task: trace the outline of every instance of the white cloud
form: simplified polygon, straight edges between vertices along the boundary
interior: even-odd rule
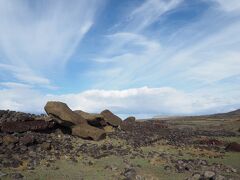
[[[27,84],[20,83],[14,82],[0,82],[0,87],[3,86],[3,87],[12,88],[30,88],[33,87]]]
[[[151,117],[155,115],[178,114],[189,114],[228,111],[230,105],[233,106],[239,105],[239,92],[238,97],[226,98],[225,94],[214,93],[208,94],[207,92],[201,93],[198,92],[194,93],[189,93],[177,90],[169,87],[153,88],[146,87],[121,90],[90,90],[75,94],[49,95],[40,94],[37,90],[22,86],[10,85],[8,89],[4,89],[0,90],[0,100],[1,102],[0,109],[8,109],[31,112],[43,112],[43,107],[48,100],[57,100],[65,102],[73,109],[80,109],[91,112],[99,112],[107,108],[111,110],[115,113],[119,114],[123,117],[130,115],[135,115],[140,118],[145,117]]]
[[[225,0],[213,0],[216,1],[221,8],[225,11],[230,12],[235,11],[239,11],[240,9],[240,1],[238,0],[227,0],[229,1]]]
[[[27,67],[21,67],[10,65],[4,64],[0,64],[0,70],[6,73],[10,73],[13,77],[11,77],[15,79],[18,81],[26,83],[32,85],[37,85],[41,86],[51,89],[57,88],[55,86],[51,85],[50,80],[44,77],[38,75],[37,76],[35,72]]]
[[[124,115],[143,115],[148,116],[166,114],[190,114],[227,111],[240,105],[239,87],[227,88],[222,85],[211,87],[217,82],[233,76],[239,76],[240,50],[239,30],[240,24],[238,20],[228,19],[221,20],[207,12],[200,21],[195,22],[195,24],[184,27],[168,43],[160,42],[157,36],[147,37],[144,31],[160,18],[163,14],[175,9],[183,1],[177,0],[148,0],[132,11],[127,22],[123,23],[124,27],[116,33],[105,36],[109,42],[105,50],[93,60],[98,63],[92,72],[86,72],[94,79],[95,85],[94,89],[78,93],[57,95],[51,94],[46,95],[35,88],[39,86],[43,87],[54,88],[47,74],[52,71],[56,71],[65,64],[74,52],[77,45],[92,26],[97,6],[97,1],[77,1],[71,4],[65,1],[52,1],[47,8],[44,4],[35,9],[29,8],[25,1],[14,1],[0,0],[0,52],[1,56],[0,63],[0,74],[4,72],[11,74],[15,79],[0,83],[0,109],[8,109],[32,112],[43,112],[44,103],[49,100],[58,100],[66,102],[72,109],[81,109],[92,112],[98,112],[106,108],[113,110],[113,112]],[[218,0],[220,7],[225,9],[228,14],[236,10],[238,6],[231,5]],[[165,83],[172,84],[183,83],[184,87],[175,88],[169,87],[162,87]],[[194,91],[188,87],[195,83],[203,87]],[[150,85],[160,88],[143,87],[141,86]],[[124,90],[114,90],[122,87],[128,88]],[[130,89],[127,87],[142,87]],[[216,26],[212,27],[213,21]]]
[[[133,84],[147,74],[152,74],[153,72],[149,73],[149,69],[147,69],[148,66],[157,62],[159,62],[161,56],[164,52],[162,50],[161,44],[144,36],[139,34],[122,32],[123,33],[117,33],[107,37],[109,41],[109,45],[107,49],[100,55],[94,60],[100,64],[105,63],[106,67],[99,70],[97,69],[87,74],[88,75],[98,81],[94,84],[94,88],[107,88],[105,87],[118,88],[123,87],[129,84]],[[101,81],[102,78],[105,81]]]
[[[133,10],[127,19],[128,19],[128,24],[126,28],[129,29],[136,31],[140,31],[146,28],[159,19],[159,17],[165,13],[174,9],[183,1],[181,0],[167,0],[169,1],[161,0],[146,0],[145,2],[140,5],[140,6]]]
[[[192,76],[189,78],[209,83],[216,82],[232,76],[239,75],[240,75],[240,53],[233,52],[231,53],[226,53],[216,56],[214,56],[210,57],[215,59],[217,60],[210,60],[201,64],[190,69],[187,74]]]
[[[107,63],[107,65],[99,71],[97,69],[90,75],[98,80],[94,87],[99,88],[112,87],[117,88],[124,87],[131,85],[130,87],[148,85],[161,86],[167,82],[171,84],[176,84],[180,82],[185,85],[185,89],[189,88],[186,84],[202,86],[210,83],[214,83],[233,76],[239,75],[240,69],[240,53],[240,40],[239,36],[240,30],[240,21],[230,17],[230,19],[225,17],[222,19],[212,15],[212,12],[206,12],[198,21],[181,28],[181,30],[176,32],[175,37],[171,39],[168,43],[161,42],[155,37],[149,38],[145,35],[138,33],[130,33],[131,29],[121,31],[117,33],[107,36],[109,43],[105,51],[101,52],[95,60],[100,63]],[[217,22],[215,26],[212,22]],[[114,69],[116,71],[109,71]],[[104,74],[105,71],[109,73]],[[146,8],[146,10],[151,11]]]
[[[33,112],[42,112],[42,108],[41,106],[43,102],[44,101],[43,96],[40,92],[31,88],[26,85],[20,84],[7,83],[2,83],[2,86],[5,86],[5,88],[1,88],[0,91],[0,101],[1,101],[0,105],[0,109],[7,109],[20,111]]]

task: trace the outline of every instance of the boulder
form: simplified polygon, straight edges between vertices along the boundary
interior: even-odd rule
[[[21,132],[32,131],[36,131],[45,130],[53,127],[56,124],[53,122],[47,122],[43,120],[30,120],[32,121],[20,122],[3,122],[1,125],[1,131],[10,133],[15,132]]]
[[[79,124],[81,125],[72,126],[72,135],[81,137],[82,138],[90,138],[96,141],[100,140],[104,138],[105,138],[106,134],[104,130],[91,126],[87,124]]]
[[[108,133],[114,132],[115,130],[112,126],[108,125],[104,127],[105,132]]]
[[[204,178],[209,179],[211,179],[216,175],[215,172],[211,171],[205,171],[204,174]]]
[[[122,122],[121,118],[120,118],[114,114],[110,111],[109,110],[105,110],[101,112],[101,114],[104,118],[105,121],[109,124],[115,127],[119,126]]]
[[[128,117],[122,122],[130,123],[134,123],[136,120],[136,118],[132,116]]]
[[[48,101],[44,108],[48,115],[52,115],[53,117],[57,118],[59,124],[67,126],[69,126],[81,124],[87,124],[87,122],[82,116],[75,112],[70,109],[67,105],[67,104],[61,102],[55,101]]]
[[[35,141],[35,137],[32,135],[27,134],[27,135],[24,136],[20,138],[20,143],[24,145],[29,145],[34,143]]]
[[[104,118],[101,114],[93,113],[88,113],[81,110],[77,110],[73,111],[80,115],[86,120],[87,120],[88,124],[89,124],[93,126],[100,127],[105,126],[107,125],[105,121],[104,122]]]
[[[51,143],[47,142],[44,142],[40,145],[43,150],[50,150],[51,148]]]
[[[85,119],[91,121],[97,119],[103,119],[104,118],[101,114],[93,113],[88,113],[84,111],[80,110],[75,110],[74,112],[78,113],[79,114]]]
[[[193,174],[192,175],[189,179],[188,177],[188,180],[197,180],[201,179],[201,174],[199,173],[195,173]]]
[[[127,179],[131,180],[136,179],[137,173],[135,169],[133,168],[125,168],[125,172],[124,170],[123,174],[126,178]]]
[[[7,135],[5,136],[4,136],[2,140],[4,144],[18,143],[16,142],[18,142],[18,138],[12,135]]]
[[[236,143],[237,142],[233,142],[229,144],[228,144],[226,148],[225,149],[225,150],[230,151],[236,152],[240,152],[240,144]]]

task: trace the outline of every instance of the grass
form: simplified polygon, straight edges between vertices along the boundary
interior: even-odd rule
[[[117,156],[111,155],[97,160],[87,156],[79,156],[77,164],[66,158],[57,161],[49,167],[44,166],[44,162],[34,170],[26,170],[26,163],[24,163],[22,167],[18,169],[2,169],[1,171],[8,173],[13,172],[18,172],[18,171],[24,175],[25,179],[34,180],[52,180],[56,179],[61,180],[69,179],[71,180],[84,178],[84,180],[90,180],[94,179],[103,180],[123,178],[121,174],[126,167],[126,159],[136,170],[138,175],[145,179],[160,180],[181,180],[191,176],[191,173],[177,173],[174,169],[167,171],[163,168],[167,165],[173,167],[175,165],[169,160],[172,159],[176,160],[181,159],[204,159],[210,164],[216,163],[225,165],[226,166],[230,166],[237,169],[238,173],[232,174],[222,172],[227,177],[231,176],[236,179],[240,179],[240,153],[228,152],[222,153],[218,152],[213,149],[200,149],[191,145],[187,145],[183,147],[179,147],[168,145],[165,140],[161,140],[154,145],[140,148],[144,156],[145,157],[138,157],[132,158],[132,155],[122,156]],[[205,130],[223,129],[237,132],[237,130],[240,126],[240,121],[219,119],[210,118],[202,119],[192,118],[194,119],[178,120],[171,120],[171,126],[180,127],[188,127]],[[119,146],[130,149],[133,151],[138,151],[127,145],[126,140],[114,139],[107,137],[105,140],[97,142],[93,141],[88,141],[80,139],[76,139],[74,146],[79,146],[84,143],[101,145],[110,143],[114,146]],[[226,143],[232,142],[236,142],[240,143],[240,136],[236,136],[234,137],[207,137],[207,138],[220,140]],[[165,157],[159,157],[147,158],[148,153],[155,152],[159,154],[163,153]],[[93,165],[86,165],[85,161],[93,161]],[[114,170],[105,167],[108,166],[114,166],[118,168]],[[12,179],[7,176],[1,179]],[[179,156],[179,151],[183,155]]]

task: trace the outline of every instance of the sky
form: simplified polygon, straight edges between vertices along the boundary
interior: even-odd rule
[[[6,109],[36,113],[43,113],[45,103],[50,100],[66,102],[72,110],[79,109],[90,112],[100,112],[106,108],[124,118],[132,114],[138,118],[144,118],[162,115],[197,115],[231,111],[240,108],[240,0],[104,0],[57,0],[40,0],[36,1],[28,0],[0,0],[0,109]]]

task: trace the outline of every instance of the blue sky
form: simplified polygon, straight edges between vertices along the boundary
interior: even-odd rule
[[[151,117],[155,115],[184,115],[216,113],[240,108],[240,0],[234,0],[112,0],[75,0],[67,1],[41,0],[37,1],[25,0],[0,0],[0,109],[8,109],[38,113],[43,112],[43,107],[47,100],[57,100],[66,102],[71,108],[95,112],[108,108],[122,117],[133,115],[140,117]]]

